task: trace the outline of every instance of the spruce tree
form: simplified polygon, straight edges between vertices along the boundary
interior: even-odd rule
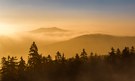
[[[37,69],[39,69],[40,66],[42,62],[42,57],[43,56],[39,55],[37,46],[34,41],[30,48],[28,60],[28,67],[34,71]]]

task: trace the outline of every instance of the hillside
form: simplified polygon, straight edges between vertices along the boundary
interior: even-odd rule
[[[67,30],[62,29],[54,27],[51,28],[41,28],[34,30],[28,31],[18,32],[13,35],[7,36],[0,35],[0,57],[3,57],[3,53],[5,57],[6,56],[10,55],[13,56],[18,56],[18,57],[20,56],[27,57],[27,56],[29,52],[29,48],[32,42],[35,41],[37,44],[40,49],[41,47],[41,50],[39,50],[42,54],[45,50],[45,47],[46,45],[58,42],[67,40],[79,35],[81,34],[74,32],[76,33],[70,32]]]
[[[45,33],[54,32],[52,33],[59,32],[68,32],[68,30],[61,29],[56,27],[52,27],[50,28],[40,28],[35,30],[29,31],[32,33]]]
[[[68,57],[74,56],[77,53],[79,53],[79,55],[84,47],[88,53],[93,52],[99,54],[107,54],[109,49],[113,47],[116,48],[121,48],[121,49],[125,47],[125,46],[132,47],[130,46],[135,46],[135,38],[133,35],[132,37],[126,36],[116,36],[101,34],[90,34],[77,36],[71,39],[69,36],[68,40],[61,36],[61,35],[56,36],[58,37],[52,36],[40,36],[40,34],[36,35],[32,34],[33,35],[29,35],[25,34],[27,35],[17,35],[20,37],[10,37],[0,36],[0,55],[1,53],[0,57],[3,57],[1,56],[3,53],[6,57],[7,55],[16,56],[20,56],[27,57],[27,56],[29,53],[29,47],[34,40],[39,48],[39,53],[43,53],[41,54],[46,55],[51,54],[53,56],[55,55],[57,51],[59,51],[63,53]],[[57,38],[61,38],[61,41],[56,41],[55,39]],[[64,33],[63,36],[65,36],[65,38],[67,38],[67,35],[66,37]],[[50,38],[52,39],[49,39]]]
[[[92,52],[100,54],[107,54],[108,50],[109,50],[113,47],[115,48],[119,48],[121,49],[125,47],[126,46],[130,46],[128,47],[135,46],[135,37],[123,36],[115,36],[100,34],[90,34],[88,35],[84,35],[74,38],[70,40],[57,43],[45,46],[46,52],[46,53],[53,54],[58,50],[65,53],[65,55],[69,57],[73,55],[73,54],[80,53],[83,48],[85,48],[88,53]]]

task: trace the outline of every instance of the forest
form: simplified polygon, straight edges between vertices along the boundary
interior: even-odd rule
[[[38,53],[38,48],[35,42],[34,41],[32,45],[31,45],[28,57],[28,59],[29,60],[25,61],[22,56],[19,60],[18,57],[11,56],[3,57],[1,61],[0,76],[0,81],[135,81],[135,76],[134,78],[135,72],[135,48],[133,47],[125,47],[125,48],[121,50],[118,47],[117,49],[111,48],[107,55],[103,55],[91,53],[87,53],[84,48],[80,54],[76,54],[74,57],[68,58],[65,57],[64,54],[58,51],[56,54],[54,60],[51,55],[45,56],[41,55],[43,54]]]

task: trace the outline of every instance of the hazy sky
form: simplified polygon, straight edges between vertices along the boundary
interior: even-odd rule
[[[0,32],[4,32],[9,31],[7,32],[23,30],[27,30],[40,27],[57,27],[69,29],[82,30],[86,30],[91,32],[92,33],[105,33],[123,35],[135,35],[135,0],[0,0]]]

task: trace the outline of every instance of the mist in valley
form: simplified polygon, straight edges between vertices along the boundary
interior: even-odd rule
[[[135,72],[134,68],[135,66],[134,56],[135,58],[135,52],[134,48],[135,44],[135,37],[133,36],[117,36],[105,34],[91,34],[87,32],[77,32],[69,30],[60,29],[60,28],[53,27],[51,28],[40,28],[35,30],[29,31],[19,32],[9,36],[0,35],[0,57],[4,57],[1,60],[2,64],[1,67],[2,67],[1,71],[2,76],[1,81],[35,81],[100,81],[133,81],[135,80],[134,76]],[[4,76],[8,76],[5,79]],[[15,75],[16,76],[11,76],[11,75]],[[6,74],[3,72],[7,72]],[[12,72],[9,71],[12,70]],[[127,48],[130,47],[132,48]]]
[[[135,0],[0,0],[0,81],[135,81]]]
[[[68,30],[61,29],[59,28],[53,27],[51,28],[41,28],[29,31],[16,32],[16,33],[9,35],[0,35],[0,57],[11,55],[12,56],[20,56],[18,57],[23,56],[25,58],[27,58],[27,54],[29,53],[29,48],[32,42],[35,41],[38,45],[40,49],[39,51],[43,54],[44,52],[44,55],[50,54],[49,49],[47,51],[47,47],[50,46],[50,45],[55,43],[64,41],[69,40],[80,35],[82,35],[86,33],[84,32],[76,32]],[[55,53],[59,50],[57,49],[52,52],[56,51],[55,52]]]
[[[44,55],[48,55],[49,54],[53,56],[53,58],[57,51],[59,51],[63,53],[68,57],[72,57],[73,56],[77,53],[80,53],[82,49],[86,49],[87,51],[92,52],[96,54],[105,55],[107,54],[109,49],[113,47],[115,48],[119,48],[121,49],[127,46],[128,47],[135,46],[135,37],[133,36],[116,36],[104,34],[91,34],[88,32],[78,32],[70,30],[66,30],[55,27],[51,27],[53,28],[40,28],[35,30],[20,32],[14,34],[10,36],[0,36],[0,44],[1,52],[0,50],[1,56],[2,58],[3,54],[5,56],[11,55],[12,56],[22,56],[26,58],[27,58],[27,53],[28,55],[30,45],[33,41],[37,43],[39,48],[40,48],[39,52]]]
[[[78,53],[71,57],[70,58],[65,56],[66,55],[58,51],[57,52],[55,55],[55,57],[54,59],[51,55],[47,55],[45,56],[39,53],[39,49],[36,43],[34,42],[30,45],[29,54],[27,54],[28,58],[27,60],[24,60],[23,57],[18,58],[18,57],[7,56],[3,57],[1,62],[1,81],[26,81],[100,81],[98,80],[103,81],[133,81],[135,80],[134,76],[135,72],[134,67],[135,69],[135,59],[134,61],[135,55],[135,48],[133,47],[126,47],[121,50],[118,47],[117,49],[111,48],[106,55],[101,55],[87,52],[85,49],[82,49],[80,53]]]

